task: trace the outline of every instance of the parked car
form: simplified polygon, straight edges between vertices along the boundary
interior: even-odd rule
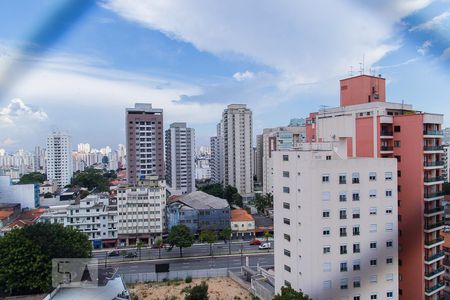
[[[125,256],[125,258],[133,258],[137,257],[137,253],[135,252],[128,252]]]
[[[262,250],[265,249],[271,249],[271,243],[269,242],[265,242],[267,243],[262,243],[258,248]]]
[[[120,256],[120,252],[117,250],[113,250],[109,252],[108,255],[110,257]]]
[[[261,241],[256,239],[254,239],[250,241],[249,244],[250,245],[261,245]]]

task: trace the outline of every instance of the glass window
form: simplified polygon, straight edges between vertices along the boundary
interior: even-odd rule
[[[331,263],[329,262],[327,262],[323,264],[323,271],[326,272],[331,272]]]
[[[290,257],[291,256],[291,252],[289,250],[285,249],[284,250],[284,255]]]
[[[346,227],[340,227],[340,237],[346,237],[347,235]]]
[[[330,192],[322,192],[322,200],[326,201],[330,200]]]
[[[359,225],[355,225],[357,226],[353,226],[353,236],[359,236],[360,234],[360,229]]]
[[[323,249],[323,254],[327,254],[331,252],[331,247],[329,246],[324,246]]]
[[[288,234],[284,234],[284,239],[288,241],[292,240],[291,239],[290,235]]]
[[[376,181],[376,172],[370,172],[369,175],[369,181]]]
[[[385,231],[390,232],[393,230],[393,223],[386,223],[385,226]]]
[[[288,271],[286,272],[291,272],[291,270],[290,266],[286,265],[284,265],[284,270]]]
[[[347,254],[347,246],[345,245],[341,245],[340,248],[340,254]]]
[[[392,190],[386,190],[385,192],[385,196],[388,197],[392,197]]]
[[[386,264],[392,264],[393,262],[393,257],[387,257],[386,260]]]
[[[330,216],[330,211],[329,210],[325,210],[324,212],[323,210],[322,217],[325,218],[329,218]]]
[[[360,253],[360,245],[359,243],[355,243],[354,245],[353,243],[353,253]]]
[[[388,240],[387,242],[386,240],[386,247],[391,248],[389,247],[393,247],[393,241],[392,240]]]
[[[371,259],[370,262],[370,266],[376,266],[377,264],[377,260],[375,259]]]
[[[290,209],[290,204],[286,202],[283,202],[283,208],[286,209]]]
[[[369,215],[376,215],[377,213],[377,208],[375,207],[370,207],[369,210]]]
[[[339,197],[339,201],[342,202],[346,202],[347,200],[347,193],[345,192],[340,192]]]
[[[393,210],[393,207],[391,206],[385,208],[385,213],[388,214],[392,214]]]
[[[356,260],[354,261],[353,262],[353,271],[360,271],[360,260]]]
[[[283,155],[283,161],[289,161],[289,155]]]
[[[359,184],[359,173],[352,173],[352,184]]]
[[[347,210],[345,209],[340,209],[340,219],[347,219]]]
[[[322,182],[324,183],[328,183],[330,179],[328,174],[324,175],[322,175]]]
[[[290,176],[289,171],[283,171],[283,177],[289,178]]]
[[[331,280],[327,280],[323,282],[323,288],[325,289],[329,289],[332,287],[332,283]]]
[[[359,201],[360,199],[359,193],[358,191],[354,191],[352,194],[352,200],[355,201]]]
[[[345,174],[341,174],[340,176],[339,174],[339,184],[346,184],[346,176]]]
[[[377,232],[377,224],[370,224],[370,232]]]
[[[377,275],[371,275],[370,278],[370,282],[372,283],[376,283],[377,281]]]
[[[328,227],[326,228],[324,228],[323,231],[323,235],[325,236],[329,236],[330,234],[330,228]]]
[[[376,198],[377,192],[376,190],[370,190],[369,193],[369,198]]]
[[[347,266],[347,262],[341,262],[340,265],[340,272],[346,272],[348,271]]]
[[[290,219],[286,218],[284,218],[284,224],[290,225]]]
[[[283,187],[283,193],[290,193],[290,188],[288,187]]]
[[[385,180],[388,181],[392,180],[393,173],[391,172],[385,172]]]

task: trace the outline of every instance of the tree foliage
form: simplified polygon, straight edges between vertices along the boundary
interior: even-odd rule
[[[91,250],[91,244],[86,235],[74,229],[68,227],[64,228],[61,224],[40,223],[20,229],[15,229],[0,239],[0,281],[1,293],[5,295],[13,295],[48,292],[51,288],[51,260],[54,258],[85,258],[89,257]]]
[[[225,227],[219,234],[220,238],[226,243],[228,240],[229,242],[229,253],[231,256],[231,247],[232,229],[229,227]]]
[[[109,181],[117,177],[116,173],[113,171],[108,171],[100,170],[92,168],[88,168],[83,171],[77,171],[74,175],[72,182],[72,186],[84,187],[91,191],[95,188],[99,192],[103,192],[108,191],[109,187]]]
[[[200,187],[199,186],[199,190],[216,197],[222,198],[227,200],[230,206],[235,205],[241,207],[243,206],[242,197],[238,192],[236,188],[229,185],[228,184],[225,188],[220,184],[209,184],[211,185],[207,185]]]
[[[201,281],[203,282],[199,285],[197,285],[187,290],[186,293],[185,300],[207,300],[209,299],[208,294],[208,285],[205,283],[207,282]]]
[[[281,294],[278,294],[274,296],[273,300],[310,300],[309,296],[304,294],[301,292],[296,291],[290,287],[282,287],[281,290]]]
[[[32,184],[34,183],[39,184],[43,183],[46,179],[46,175],[38,172],[34,172],[30,173],[22,175],[19,181],[20,184]]]
[[[260,194],[256,194],[255,197],[255,206],[259,214],[260,213],[265,213],[267,209],[273,208],[273,195],[270,193],[268,193],[264,195]]]
[[[194,242],[194,236],[187,226],[183,224],[181,224],[172,227],[167,238],[167,242],[173,247],[174,246],[179,247],[180,251],[180,255],[182,258],[182,248],[191,247]]]
[[[206,229],[201,232],[199,237],[201,242],[208,243],[210,247],[210,254],[212,257],[213,252],[212,251],[212,246],[217,240],[217,233],[214,231]]]

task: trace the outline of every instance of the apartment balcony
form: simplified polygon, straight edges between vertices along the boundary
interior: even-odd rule
[[[445,273],[445,268],[444,266],[440,266],[440,267],[434,270],[429,272],[425,271],[425,279],[427,280],[431,280]]]
[[[424,230],[427,234],[428,233],[439,230],[444,228],[445,225],[444,222],[433,222],[435,223],[425,224],[424,226]]]
[[[445,256],[445,252],[443,251],[441,251],[433,255],[429,256],[425,256],[424,260],[425,264],[427,264],[429,265],[434,263],[444,258]]]
[[[427,296],[431,296],[435,294],[440,291],[445,289],[445,285],[444,281],[439,281],[436,285],[428,287],[425,288],[425,295]]]
[[[393,147],[391,146],[381,146],[380,149],[380,153],[393,153]]]
[[[443,161],[427,161],[425,162],[424,163],[424,168],[427,169],[436,169],[443,168],[445,164],[445,162]]]
[[[438,200],[438,199],[443,197],[444,195],[444,193],[442,192],[426,192],[424,195],[424,200],[427,201],[431,201]]]
[[[434,138],[439,138],[443,137],[444,133],[442,130],[425,130],[424,129],[423,134],[425,137]]]
[[[380,134],[380,138],[385,139],[392,139],[393,137],[393,131],[387,130],[381,130]]]
[[[440,236],[439,237],[433,240],[429,240],[424,242],[424,245],[426,249],[430,249],[440,245],[444,243],[444,238]]]
[[[424,150],[425,153],[443,153],[444,149],[443,146],[424,146],[423,150]]]
[[[424,184],[427,185],[431,185],[440,184],[444,183],[444,177],[442,176],[438,176],[434,177],[425,177],[424,180]]]
[[[444,212],[444,207],[442,206],[437,206],[439,207],[430,208],[426,208],[424,209],[424,213],[425,217],[431,217],[436,215],[443,214]]]

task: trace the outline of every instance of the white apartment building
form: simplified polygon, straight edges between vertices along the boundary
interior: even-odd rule
[[[222,122],[217,124],[216,129],[217,135],[210,138],[211,163],[211,179],[212,183],[219,183],[223,184],[224,176],[224,146]]]
[[[72,157],[71,144],[71,137],[65,133],[59,132],[54,132],[47,137],[47,176],[48,180],[51,180],[56,183],[59,188],[61,188],[69,184],[70,184],[73,173]]]
[[[275,257],[275,288],[278,293],[282,286],[290,286],[296,290],[301,290],[315,300],[327,300],[398,299],[398,249],[397,196],[397,168],[395,159],[387,158],[369,158],[343,159],[345,151],[336,150],[346,147],[332,148],[330,144],[302,144],[296,151],[274,151],[274,195]]]
[[[135,245],[137,241],[141,241],[147,244],[153,244],[154,240],[161,235],[164,230],[165,224],[166,190],[166,185],[164,180],[160,180],[157,176],[150,176],[140,181],[135,185],[119,185],[117,191],[117,199],[119,218],[119,239],[120,245]]]
[[[62,224],[66,227],[72,227],[79,230],[88,236],[94,249],[106,247],[114,247],[117,245],[118,231],[117,222],[118,224],[118,216],[116,206],[111,203],[108,197],[103,195],[89,195],[77,204],[52,206],[42,215],[40,221],[43,222],[58,223]]]
[[[444,167],[442,170],[442,175],[443,179],[445,182],[449,182],[449,178],[450,162],[449,156],[450,154],[450,145],[444,145],[443,147],[444,153],[443,157]]]
[[[195,191],[195,130],[192,128],[188,128],[186,123],[172,123],[165,133],[166,151],[166,180],[167,186],[172,195],[178,195],[190,193]]]
[[[222,115],[223,132],[224,168],[223,172],[224,176],[224,185],[230,185],[235,187],[241,195],[245,196],[253,193],[253,146],[252,135],[253,129],[252,118],[252,114],[251,110],[247,108],[245,104],[230,104],[224,111]]]

